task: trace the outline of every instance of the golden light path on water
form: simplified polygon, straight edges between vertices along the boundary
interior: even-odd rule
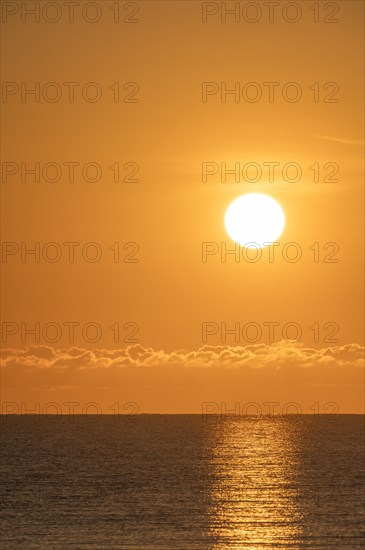
[[[216,443],[211,455],[211,467],[213,474],[210,502],[211,532],[214,543],[213,550],[234,549],[257,550],[263,548],[289,547],[300,539],[302,513],[299,507],[300,497],[300,490],[296,480],[301,468],[296,446],[295,427],[292,423],[284,418],[271,418],[256,420],[252,417],[247,421],[231,417],[219,422],[216,433]]]

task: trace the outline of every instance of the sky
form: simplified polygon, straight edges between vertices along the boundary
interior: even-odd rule
[[[2,389],[3,413],[55,403],[64,411],[64,402],[98,403],[104,413],[114,404],[136,403],[139,412],[199,413],[207,402],[234,409],[234,403],[279,403],[277,411],[294,401],[307,413],[315,402],[324,413],[328,403],[336,403],[336,412],[363,412],[363,249],[363,62],[363,2],[352,1],[328,3],[294,2],[280,2],[273,13],[265,3],[238,2],[239,11],[233,15],[223,13],[236,3],[186,1],[104,2],[79,2],[71,23],[67,6],[39,9],[38,16],[27,14],[19,1],[2,3],[2,311]],[[228,205],[238,196],[251,192],[268,194],[280,203],[287,223],[271,258],[266,247],[257,262],[228,237],[223,221]]]

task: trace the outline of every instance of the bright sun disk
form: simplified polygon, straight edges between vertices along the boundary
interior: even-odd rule
[[[285,225],[285,218],[283,210],[278,202],[271,197],[267,195],[259,193],[249,193],[240,196],[231,203],[227,209],[225,216],[225,228],[230,238],[234,241],[247,248],[262,248],[277,240],[281,235]]]

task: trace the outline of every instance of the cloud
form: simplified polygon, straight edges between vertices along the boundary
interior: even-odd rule
[[[319,135],[314,136],[318,139],[349,145],[357,145],[362,146],[364,145],[364,141],[360,140],[354,140],[336,137],[327,136]]]
[[[364,365],[364,348],[356,343],[319,349],[309,348],[300,343],[282,341],[272,345],[260,344],[233,347],[225,345],[215,346],[205,345],[194,351],[177,350],[169,353],[136,344],[126,348],[113,350],[73,348],[67,349],[56,349],[46,346],[31,346],[24,350],[6,349],[2,351],[2,373],[5,401],[47,401],[67,399],[103,401],[112,404],[115,400],[136,401],[143,412],[199,412],[202,401],[266,400],[278,400],[282,402],[305,400],[308,404],[318,401],[341,401],[341,411],[361,410],[363,399]]]
[[[30,346],[25,349],[4,349],[1,353],[1,364],[3,368],[20,367],[31,370],[42,369],[60,369],[66,371],[70,369],[90,369],[101,368],[105,369],[131,367],[135,368],[144,367],[159,367],[163,366],[193,368],[253,368],[258,369],[268,367],[279,369],[284,366],[308,368],[326,364],[341,366],[362,366],[364,359],[364,348],[356,343],[319,349],[309,348],[300,343],[283,341],[273,344],[256,344],[234,347],[226,345],[215,346],[205,345],[194,351],[179,350],[168,353],[161,350],[154,350],[150,347],[146,348],[138,344],[115,350],[97,349],[89,350],[75,347],[68,349],[56,349],[46,346]]]

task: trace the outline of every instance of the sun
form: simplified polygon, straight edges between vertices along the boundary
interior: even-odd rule
[[[285,225],[285,216],[283,210],[278,202],[271,197],[267,195],[259,193],[249,193],[240,196],[231,203],[227,209],[225,216],[225,227],[228,234],[231,239],[246,248],[262,248],[277,240],[281,235]]]

